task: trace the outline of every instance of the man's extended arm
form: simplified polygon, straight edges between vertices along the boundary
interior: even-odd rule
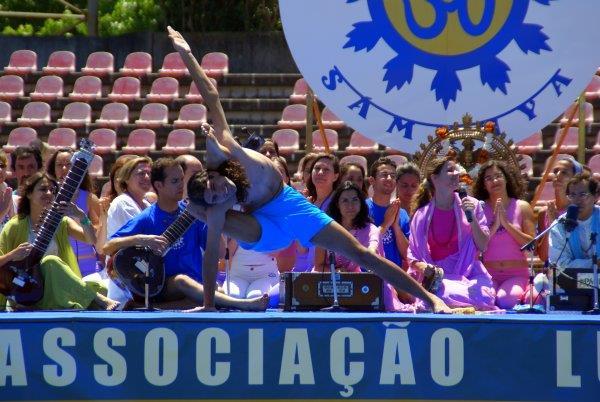
[[[124,248],[135,246],[144,246],[149,248],[157,254],[162,255],[167,245],[167,240],[162,236],[152,235],[139,234],[135,235],[122,237],[116,237],[107,242],[104,246],[103,252],[107,255],[111,255]]]

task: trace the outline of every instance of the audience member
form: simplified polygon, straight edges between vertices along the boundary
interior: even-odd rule
[[[8,159],[6,153],[0,150],[0,231],[13,215],[14,217],[15,210],[12,195],[13,191],[12,188],[7,186],[6,181],[7,172],[8,166]]]
[[[11,168],[17,181],[17,188],[13,194],[17,194],[18,190],[18,187],[22,185],[25,179],[26,179],[43,168],[43,163],[40,151],[36,148],[27,146],[17,147],[12,155],[11,162]]]
[[[203,166],[200,160],[192,155],[185,154],[183,155],[179,155],[175,160],[179,162],[183,168],[184,174],[184,193],[183,200],[187,199],[187,183],[192,176],[203,169]]]
[[[271,139],[266,139],[259,149],[259,153],[263,154],[264,155],[270,159],[272,159],[280,156],[278,144]]]
[[[368,187],[366,177],[366,173],[363,166],[357,163],[353,162],[348,162],[340,165],[340,182],[351,181],[367,196],[368,192]]]
[[[396,196],[400,201],[400,207],[406,211],[410,211],[413,198],[417,191],[419,186],[421,173],[418,167],[412,163],[406,163],[397,167],[396,174]]]

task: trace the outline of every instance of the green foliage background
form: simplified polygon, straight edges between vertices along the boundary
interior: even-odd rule
[[[177,29],[186,32],[229,31],[266,31],[281,30],[277,0],[100,0],[98,7],[98,26],[99,36],[113,36],[142,31],[164,31],[168,24]],[[25,36],[74,35],[87,35],[87,22],[67,18],[52,19],[0,18],[0,34]],[[74,13],[57,0],[0,0],[0,10],[58,13]],[[81,9],[87,8],[87,0],[67,0]]]

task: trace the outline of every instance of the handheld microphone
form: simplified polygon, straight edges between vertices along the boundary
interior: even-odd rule
[[[563,223],[564,227],[567,232],[572,232],[578,225],[578,221],[577,221],[579,209],[577,205],[572,204],[568,206],[566,214],[563,219]]]
[[[459,184],[458,193],[459,197],[462,201],[467,195],[467,187],[465,183],[461,183]],[[471,223],[473,220],[473,215],[472,211],[469,210],[464,212],[468,222]]]

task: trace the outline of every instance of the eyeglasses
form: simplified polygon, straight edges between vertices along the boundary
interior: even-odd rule
[[[395,172],[380,172],[376,174],[376,178],[381,179],[385,179],[390,178],[395,179]]]
[[[592,195],[588,192],[581,192],[583,193],[573,194],[568,194],[567,197],[568,199],[573,200],[580,199],[584,199]]]
[[[502,180],[504,179],[504,175],[501,173],[496,173],[498,174],[487,176],[485,176],[484,179],[485,182],[491,182],[497,180]]]

